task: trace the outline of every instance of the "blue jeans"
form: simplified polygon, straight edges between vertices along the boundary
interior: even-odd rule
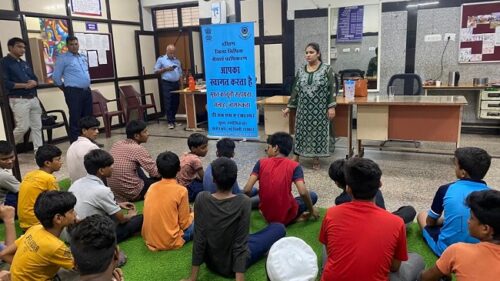
[[[305,203],[302,198],[301,196],[295,198],[299,206],[297,214],[297,218],[298,217],[307,210],[307,207]],[[318,195],[314,192],[310,191],[309,193],[311,198],[312,204],[315,205],[318,199]]]
[[[197,195],[202,191],[203,191],[203,182],[202,182],[198,180],[194,180],[187,186],[188,192],[189,202],[194,202],[195,200]]]
[[[167,122],[170,124],[175,122],[175,116],[177,112],[179,105],[179,94],[171,93],[171,91],[178,90],[180,86],[178,81],[176,82],[171,82],[166,80],[162,80],[162,95]]]
[[[247,268],[254,264],[266,254],[274,243],[286,235],[286,229],[284,225],[280,223],[270,223],[267,227],[253,234],[250,234],[248,238],[248,246],[250,253],[250,255],[247,261]]]
[[[189,227],[184,230],[183,238],[185,242],[188,242],[193,240],[194,234],[194,221]]]

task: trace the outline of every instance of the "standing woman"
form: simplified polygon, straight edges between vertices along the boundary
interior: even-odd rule
[[[287,108],[283,110],[284,117],[287,117],[291,109],[296,109],[294,160],[298,161],[300,156],[309,157],[313,157],[313,169],[317,170],[320,169],[319,157],[328,157],[335,150],[335,138],[331,126],[331,122],[335,116],[335,107],[336,103],[335,92],[335,83],[334,74],[330,65],[322,63],[320,49],[318,43],[309,43],[305,49],[305,57],[307,64],[299,69],[296,75],[292,93]]]

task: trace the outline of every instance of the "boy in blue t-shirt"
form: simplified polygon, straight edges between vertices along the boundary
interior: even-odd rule
[[[219,140],[216,145],[217,149],[216,154],[217,157],[226,157],[230,159],[234,157],[235,144],[234,141],[228,138],[224,138]],[[216,185],[213,180],[212,171],[211,165],[208,165],[204,173],[203,182],[203,190],[212,193],[216,193]],[[258,188],[253,187],[250,197],[252,204],[252,209],[257,209],[260,201],[258,194]],[[237,181],[235,181],[232,187],[232,194],[238,194],[242,192],[239,186]]]
[[[469,209],[464,203],[466,198],[471,192],[490,189],[483,180],[491,164],[491,157],[484,149],[473,147],[465,147],[456,149],[454,159],[455,169],[455,173],[458,180],[440,187],[435,194],[431,208],[427,213],[425,211],[420,213],[417,218],[420,227],[424,238],[431,249],[439,257],[448,246],[458,242],[475,243],[480,241],[469,235],[467,221],[469,217]]]

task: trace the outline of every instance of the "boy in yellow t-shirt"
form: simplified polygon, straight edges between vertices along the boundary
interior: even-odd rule
[[[12,280],[34,281],[47,280],[53,280],[61,267],[67,269],[73,269],[74,265],[73,258],[70,251],[64,242],[59,237],[63,228],[75,223],[76,217],[74,206],[76,203],[76,198],[72,193],[59,191],[44,191],[37,197],[34,207],[35,215],[42,225],[36,225],[28,229],[24,235],[17,239],[15,243],[9,246],[0,253],[0,259],[9,260],[12,255],[11,276]]]
[[[36,162],[40,169],[27,173],[21,183],[19,189],[18,206],[17,210],[20,227],[25,231],[32,226],[40,223],[36,217],[35,218],[34,207],[35,201],[41,192],[51,190],[59,190],[56,178],[53,174],[61,168],[62,162],[61,158],[62,152],[58,147],[47,144],[38,148],[35,157]]]

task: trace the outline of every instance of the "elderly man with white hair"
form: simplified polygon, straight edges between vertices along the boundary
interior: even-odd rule
[[[166,54],[159,57],[155,65],[154,70],[156,74],[160,74],[162,79],[162,97],[164,102],[164,106],[169,129],[174,129],[176,125],[175,118],[179,105],[179,93],[172,93],[172,91],[179,90],[181,85],[182,71],[180,60],[175,57],[175,45],[169,44],[166,49]]]

